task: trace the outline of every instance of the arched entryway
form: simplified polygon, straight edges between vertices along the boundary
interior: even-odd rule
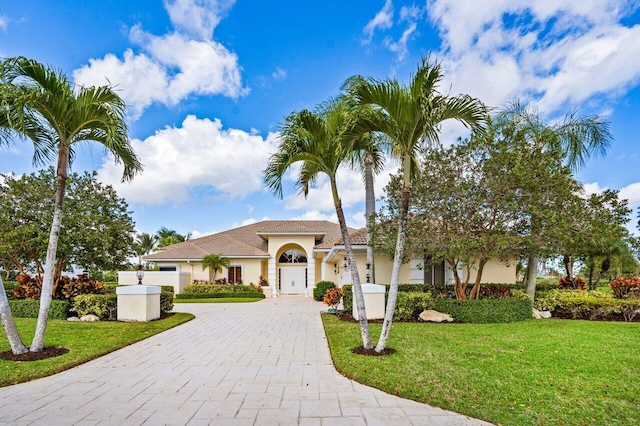
[[[278,277],[278,291],[282,294],[304,294],[308,286],[308,269],[307,271],[308,260],[307,255],[301,247],[297,246],[288,246],[283,248],[277,259]]]

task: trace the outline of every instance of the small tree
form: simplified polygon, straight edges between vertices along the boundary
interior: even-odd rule
[[[218,271],[222,272],[224,268],[228,268],[230,264],[229,259],[225,257],[220,254],[210,254],[205,256],[202,260],[202,269],[203,271],[208,268],[213,272],[213,277],[210,281],[214,282]]]

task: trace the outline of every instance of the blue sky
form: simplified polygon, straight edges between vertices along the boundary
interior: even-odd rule
[[[313,107],[338,93],[343,80],[354,74],[383,78],[393,76],[406,81],[424,55],[442,60],[445,75],[443,90],[474,95],[491,106],[500,107],[516,96],[536,106],[550,121],[576,109],[582,113],[604,115],[610,121],[614,140],[606,157],[591,160],[577,174],[588,192],[618,188],[634,209],[640,205],[640,177],[637,171],[640,123],[640,1],[595,0],[542,2],[531,0],[434,0],[414,2],[384,0],[311,2],[303,1],[269,2],[248,0],[84,1],[43,1],[24,0],[0,5],[0,57],[23,55],[63,70],[78,84],[113,84],[129,106],[130,136],[146,170],[130,184],[119,184],[121,169],[97,147],[82,145],[72,170],[98,170],[100,179],[112,184],[129,203],[139,232],[154,232],[163,226],[196,236],[263,219],[336,219],[326,181],[321,180],[306,200],[295,193],[290,180],[283,201],[264,191],[260,173],[277,144],[279,126],[291,111]],[[338,176],[348,223],[355,227],[363,226],[363,184],[358,174],[344,170]],[[0,173],[32,173],[32,145],[18,140],[12,149],[0,152]],[[448,123],[442,130],[442,142],[454,141],[464,131]],[[378,196],[396,165],[391,163],[377,180]]]

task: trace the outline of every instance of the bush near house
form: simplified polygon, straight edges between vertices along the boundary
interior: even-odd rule
[[[8,299],[13,299],[14,297],[14,290],[17,285],[17,282],[13,281],[3,281],[4,286],[6,295]]]
[[[225,293],[260,293],[257,286],[252,284],[248,285],[238,284],[198,284],[196,285],[189,285],[184,288],[183,294],[202,294]]]
[[[335,283],[330,281],[321,281],[316,284],[316,286],[313,291],[314,300],[319,301],[323,301],[324,296],[327,291],[331,288],[332,288],[336,287]]]
[[[80,317],[91,314],[98,316],[102,320],[115,320],[117,316],[117,296],[112,294],[101,295],[91,294],[76,296],[73,302],[72,311],[74,312]]]
[[[619,299],[626,299],[631,298],[640,299],[640,278],[636,277],[619,277],[612,280],[609,284],[615,297]]]
[[[526,300],[513,298],[509,299],[505,298],[501,299],[458,300],[454,299],[439,299],[435,301],[435,310],[451,315],[456,320],[469,323],[506,323],[518,321],[528,320],[532,318],[532,302],[528,299]]]
[[[434,305],[434,300],[433,300],[430,292],[398,292],[397,301],[394,313],[393,319],[397,321],[408,321],[416,319],[424,310],[433,309]]]
[[[204,293],[190,294],[184,293],[175,295],[175,300],[192,300],[203,299],[226,298],[260,298],[265,299],[265,294],[258,292],[250,292],[242,293],[238,292],[234,293],[217,292],[215,293]]]

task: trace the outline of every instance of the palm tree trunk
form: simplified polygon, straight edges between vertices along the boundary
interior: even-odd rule
[[[30,349],[31,352],[38,352],[42,350],[44,346],[44,337],[46,329],[49,310],[52,298],[54,271],[56,264],[56,254],[62,219],[64,197],[68,172],[69,150],[61,140],[59,151],[57,171],[57,184],[54,209],[54,213],[47,250],[45,265],[45,270],[41,293],[39,313],[34,337]]]
[[[393,316],[396,304],[400,275],[400,270],[402,265],[404,246],[406,236],[408,212],[409,206],[410,190],[407,184],[402,193],[402,203],[398,228],[396,247],[394,258],[391,280],[383,324],[379,340],[376,346],[375,351],[379,353],[385,350],[393,319]],[[410,170],[405,169],[404,174],[410,173]]]
[[[353,286],[353,293],[354,301],[358,313],[360,329],[364,349],[372,349],[372,344],[367,321],[366,312],[360,279],[355,257],[352,248],[349,237],[343,210],[342,211],[341,201],[338,196],[337,187],[335,177],[330,177],[331,186],[337,215],[345,248],[349,262]]]
[[[535,297],[536,282],[538,265],[539,259],[535,256],[530,256],[528,260],[527,273],[526,293],[533,301]]]
[[[4,329],[10,344],[12,352],[17,355],[28,352],[28,350],[25,346],[20,337],[16,327],[15,322],[12,316],[3,282],[0,275],[0,315]]]
[[[367,263],[370,268],[370,282],[374,283],[376,282],[375,275],[374,250],[371,241],[374,223],[375,207],[375,197],[373,173],[373,159],[370,153],[367,152],[364,159],[365,171],[365,208],[367,232],[366,240],[367,242]]]

